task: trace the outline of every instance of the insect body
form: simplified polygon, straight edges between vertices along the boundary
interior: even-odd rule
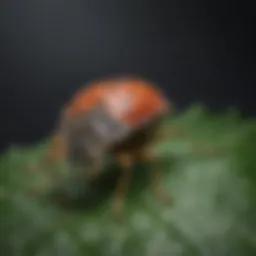
[[[135,77],[122,77],[116,78],[101,80],[88,84],[85,88],[80,89],[71,99],[62,110],[60,120],[60,126],[58,134],[55,138],[54,146],[56,154],[58,148],[72,164],[91,164],[91,173],[92,177],[96,177],[101,168],[101,159],[106,154],[112,154],[121,168],[122,172],[116,188],[116,194],[114,206],[115,213],[120,213],[122,208],[122,199],[127,188],[130,178],[133,163],[138,160],[155,161],[155,157],[151,150],[150,144],[157,128],[159,119],[166,115],[170,110],[169,103],[155,85],[143,79]],[[153,177],[156,186],[156,190],[160,196],[166,198],[156,179],[157,177]]]

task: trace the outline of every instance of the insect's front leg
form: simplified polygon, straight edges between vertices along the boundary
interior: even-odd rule
[[[93,157],[92,157],[91,161],[91,165],[92,167],[89,175],[89,179],[92,180],[97,179],[98,175],[99,177],[100,172],[103,167],[103,165],[102,154],[98,154]]]
[[[171,201],[171,197],[164,187],[161,185],[163,170],[163,164],[160,158],[156,156],[156,155],[153,150],[152,147],[148,146],[149,147],[145,147],[138,152],[137,155],[138,159],[147,163],[152,167],[150,174],[150,184],[154,194],[156,195],[159,200],[167,204],[170,204],[172,200]]]
[[[116,153],[115,156],[116,161],[119,165],[121,168],[121,174],[117,182],[115,191],[113,209],[115,217],[119,218],[122,217],[123,210],[123,206],[125,194],[127,191],[129,187],[131,181],[133,162],[133,158],[132,154],[126,153]]]

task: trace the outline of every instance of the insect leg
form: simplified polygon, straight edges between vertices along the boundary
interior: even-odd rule
[[[122,169],[121,171],[121,175],[118,180],[116,186],[114,198],[114,201],[113,210],[116,217],[121,217],[123,208],[123,203],[125,195],[126,192],[130,184],[132,172],[133,158],[131,154],[122,153],[120,154],[116,154],[115,157],[117,162]]]
[[[219,154],[221,153],[217,150],[208,146],[204,145],[196,140],[190,139],[182,127],[180,127],[172,125],[166,125],[162,127],[161,127],[155,137],[155,141],[158,141],[166,139],[167,137],[182,138],[186,138],[189,143],[191,150],[193,150],[195,153],[207,156],[214,156]]]
[[[96,155],[96,156],[92,158],[92,170],[91,170],[89,179],[93,180],[97,178],[99,175],[103,165],[102,161],[102,157],[101,154],[100,154]]]
[[[153,190],[153,192],[157,197],[159,200],[163,202],[168,204],[171,202],[171,198],[167,191],[164,188],[161,183],[162,177],[163,166],[162,165],[161,159],[158,158],[150,147],[145,147],[147,148],[143,148],[139,154],[140,161],[141,160],[151,164],[152,168],[150,174],[150,184]]]

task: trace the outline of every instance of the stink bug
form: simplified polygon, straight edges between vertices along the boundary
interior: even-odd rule
[[[61,112],[59,127],[57,133],[52,142],[52,146],[51,157],[58,157],[58,154],[63,155],[70,163],[86,165],[91,164],[91,177],[96,177],[102,167],[101,163],[102,157],[106,154],[111,154],[122,169],[122,172],[116,188],[116,194],[114,204],[114,208],[115,214],[121,214],[123,198],[129,183],[133,164],[138,160],[157,162],[150,145],[158,126],[160,119],[167,115],[170,110],[170,105],[168,101],[154,84],[138,77],[116,77],[92,82],[79,90],[63,108]],[[159,169],[154,169],[152,178],[155,190],[161,199],[170,199],[159,185],[157,178]]]

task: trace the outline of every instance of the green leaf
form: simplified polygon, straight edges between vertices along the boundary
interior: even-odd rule
[[[90,183],[75,174],[70,175],[67,163],[60,163],[50,167],[40,166],[42,157],[48,146],[47,140],[29,148],[13,147],[0,157],[0,250],[3,255],[47,256],[56,255],[68,256],[93,255],[138,255],[142,256],[183,255],[189,256],[212,255],[256,255],[256,146],[256,120],[241,118],[234,109],[225,114],[212,113],[204,107],[198,105],[175,117],[166,119],[164,124],[171,127],[174,125],[184,131],[184,136],[170,136],[154,145],[156,153],[162,157],[164,173],[162,184],[173,199],[173,204],[168,206],[159,201],[151,192],[148,181],[151,166],[137,164],[134,170],[133,181],[125,202],[124,220],[120,222],[113,218],[112,209],[113,193],[119,170],[112,162],[107,161],[101,176],[97,181]],[[204,149],[213,149],[215,153],[210,155],[207,150],[199,150],[190,142],[195,142]]]

